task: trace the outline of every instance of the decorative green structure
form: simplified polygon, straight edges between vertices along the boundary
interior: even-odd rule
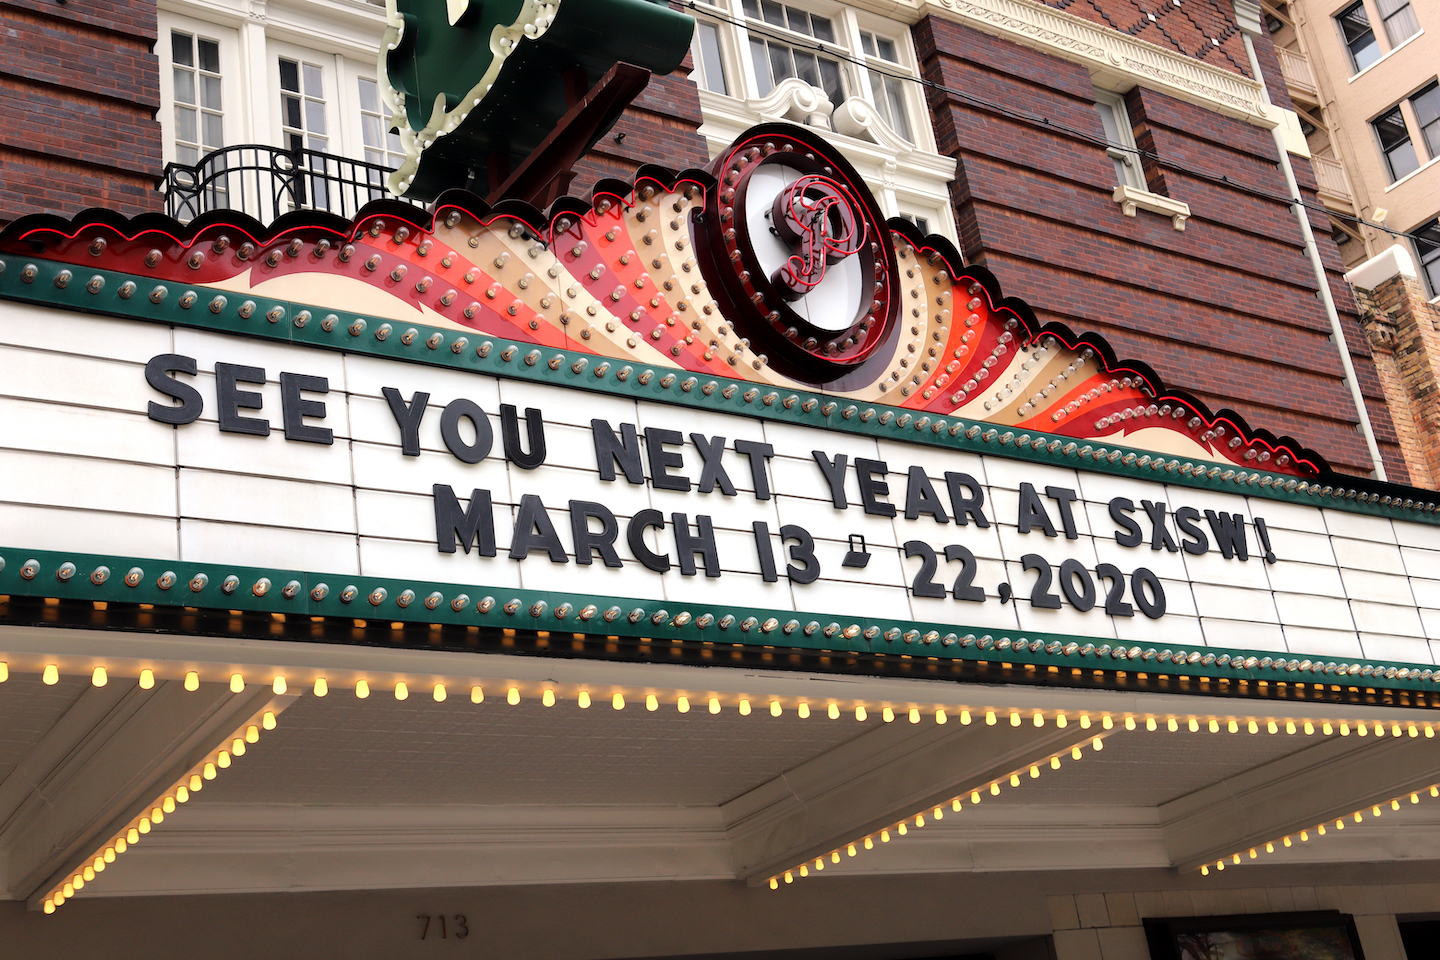
[[[658,0],[387,0],[388,26],[379,62],[386,99],[406,150],[406,160],[388,181],[393,193],[416,199],[432,199],[445,188],[480,184],[479,192],[510,177],[548,138],[553,140],[565,114],[595,96],[618,62],[662,75],[675,69],[687,53],[695,21]],[[577,156],[610,130],[630,98],[613,98],[572,132],[581,136]]]

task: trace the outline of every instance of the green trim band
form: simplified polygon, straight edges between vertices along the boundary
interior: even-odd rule
[[[73,274],[73,265],[29,257],[17,269],[0,260],[0,298],[151,322],[157,322],[570,387],[596,392],[947,449],[1086,470],[1092,472],[1440,526],[1436,501],[1417,501],[1276,474],[1158,455],[1138,448],[1080,443],[1071,438],[929,415],[877,403],[858,404],[839,397],[687,372],[678,368],[636,369],[625,361],[488,337],[480,333],[380,320],[286,300],[241,295],[201,285],[177,286],[134,275],[97,269],[85,280]]]
[[[541,591],[240,566],[0,547],[0,595],[127,603],[409,623],[559,631],[644,640],[734,644],[765,648],[1103,670],[1137,670],[1189,677],[1255,681],[1309,682],[1429,693],[1440,689],[1440,668],[1379,660],[1344,662],[1275,658],[1266,652],[1214,647],[1180,651],[1110,644],[1101,638],[1047,633],[1043,638],[934,622],[826,616],[762,608],[680,604],[557,591]]]

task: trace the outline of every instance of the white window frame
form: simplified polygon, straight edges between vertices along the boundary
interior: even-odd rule
[[[175,98],[174,81],[171,66],[171,35],[175,30],[199,38],[216,41],[219,45],[222,86],[222,125],[224,146],[247,142],[243,121],[245,98],[243,91],[245,76],[241,69],[238,33],[233,29],[214,23],[161,12],[158,24],[157,58],[160,62],[160,82],[161,106],[159,117],[162,129],[162,157],[165,163],[176,162]]]
[[[1134,136],[1133,128],[1123,94],[1098,89],[1094,90],[1097,112],[1101,114],[1102,124],[1108,144],[1105,151],[1114,166],[1117,184],[1149,192]],[[1117,128],[1113,132],[1104,125],[1102,107],[1108,108]]]

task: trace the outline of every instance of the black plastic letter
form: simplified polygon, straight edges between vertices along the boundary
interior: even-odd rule
[[[517,411],[513,404],[503,404],[500,409],[503,447],[507,459],[521,469],[532,470],[544,463],[547,454],[542,412],[534,408],[526,408],[525,412],[530,450],[527,454],[521,447]]]
[[[193,376],[197,373],[197,364],[194,358],[181,355],[163,354],[154,357],[146,363],[145,378],[150,386],[169,397],[181,401],[178,406],[163,404],[152,401],[148,404],[148,417],[157,422],[174,425],[190,424],[199,418],[203,410],[203,400],[201,394],[192,386],[166,375],[172,373],[182,373]]]
[[[286,439],[333,446],[333,431],[329,428],[306,424],[304,418],[324,419],[326,415],[326,404],[322,401],[303,398],[302,393],[328,394],[328,378],[283,372],[280,376],[284,433]]]
[[[265,371],[261,368],[216,362],[215,367],[219,429],[223,432],[262,436],[268,436],[270,432],[269,422],[262,418],[250,418],[239,415],[239,409],[261,409],[264,400],[259,392],[239,390],[237,383],[245,383],[261,385],[265,383]]]
[[[392,387],[384,387],[381,392],[385,398],[401,432],[402,455],[417,458],[421,452],[419,437],[419,427],[427,406],[429,394],[424,392],[416,392],[407,406],[398,390]],[[488,422],[486,428],[488,432]]]
[[[453,401],[444,408],[441,417],[441,433],[443,442],[453,455],[463,462],[473,464],[482,461],[489,453],[493,444],[493,432],[488,418],[482,409],[472,401],[462,398]],[[474,444],[467,444],[459,432],[458,423],[463,418],[469,418],[476,434]],[[412,403],[412,409],[419,405],[419,395]],[[414,419],[418,427],[419,416]],[[416,446],[417,454],[419,449],[417,440]]]
[[[468,508],[462,512],[452,487],[444,484],[435,484],[432,489],[436,522],[437,548],[442,553],[455,553],[457,541],[467,555],[473,542],[477,543],[479,556],[494,557],[497,552],[494,530],[492,505],[489,490],[473,489]]]

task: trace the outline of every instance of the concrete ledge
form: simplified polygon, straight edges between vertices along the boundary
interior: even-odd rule
[[[1372,291],[1385,281],[1402,274],[1413,279],[1418,278],[1413,258],[1403,244],[1397,243],[1344,274],[1344,279],[1354,286]]]

